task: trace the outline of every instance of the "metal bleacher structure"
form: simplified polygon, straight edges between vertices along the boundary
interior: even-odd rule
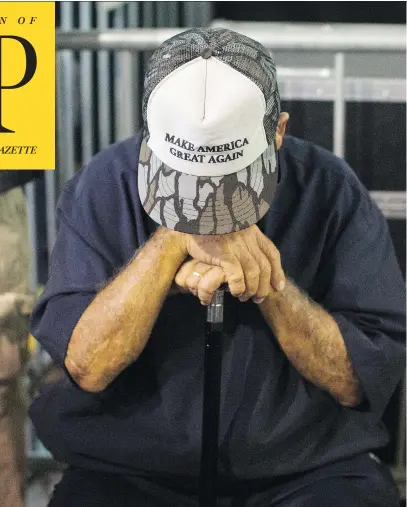
[[[47,259],[55,240],[57,230],[55,207],[63,185],[98,152],[112,143],[133,135],[141,125],[140,104],[143,72],[151,52],[169,37],[192,26],[222,26],[241,32],[259,41],[274,54],[277,62],[280,93],[283,101],[313,101],[332,104],[333,111],[331,124],[321,124],[320,128],[331,131],[332,149],[338,156],[346,158],[347,110],[349,103],[366,103],[405,104],[406,94],[405,26],[401,25],[343,25],[227,22],[213,19],[211,2],[95,2],[62,2],[56,39],[57,51],[56,69],[57,77],[57,171],[45,171],[44,181],[35,181],[25,185],[29,208],[29,234],[33,261],[31,271],[31,288],[35,293],[46,279]],[[398,413],[395,425],[395,450],[390,464],[401,489],[405,489],[405,381],[397,394]],[[389,221],[405,221],[405,187],[388,190],[374,189],[371,194]],[[52,458],[35,437],[29,424],[27,432],[27,444],[31,467],[53,467]],[[38,369],[50,362],[47,354],[37,346],[34,359]],[[405,160],[400,170],[405,171]]]

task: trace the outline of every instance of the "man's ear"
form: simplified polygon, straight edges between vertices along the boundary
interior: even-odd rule
[[[286,112],[282,112],[279,119],[276,133],[275,138],[277,150],[281,147],[285,133],[288,120],[289,120],[289,114]]]

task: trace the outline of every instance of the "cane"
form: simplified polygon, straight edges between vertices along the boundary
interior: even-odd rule
[[[211,303],[208,307],[207,311],[204,368],[203,416],[202,423],[201,459],[199,493],[199,507],[216,507],[217,487],[218,447],[218,438],[221,384],[222,346],[223,320],[223,304],[226,285],[222,285],[216,292]]]

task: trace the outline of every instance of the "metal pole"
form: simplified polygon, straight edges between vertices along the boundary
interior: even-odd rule
[[[94,97],[94,87],[92,67],[92,52],[85,50],[80,53],[80,96],[81,106],[80,110],[81,116],[81,128],[82,156],[81,165],[88,164],[94,153],[93,138],[94,124],[93,126]],[[79,3],[80,23],[81,29],[88,30],[91,28],[91,16],[92,6],[90,1],[83,1]]]
[[[157,27],[167,27],[171,26],[169,23],[169,6],[170,2],[166,1],[156,1],[156,9],[157,13],[156,17]]]
[[[291,50],[302,51],[317,50],[333,52],[370,52],[374,51],[397,52],[406,52],[405,32],[402,26],[394,25],[357,25],[353,27],[344,29],[340,27],[330,30],[324,29],[324,25],[320,26],[310,25],[289,25],[277,23],[263,23],[258,28],[256,22],[243,28],[237,23],[218,23],[210,26],[222,26],[236,30],[256,40],[268,49],[279,50]],[[121,30],[116,29],[84,32],[76,30],[66,32],[57,30],[56,39],[56,49],[121,50],[154,50],[165,40],[186,30],[188,28],[138,28]],[[144,8],[148,23],[151,19],[151,8],[149,2],[145,2]]]
[[[113,60],[114,80],[113,84],[114,88],[114,117],[115,121],[114,128],[114,141],[120,141],[135,134],[135,129],[134,122],[135,116],[134,109],[135,103],[133,83],[132,53],[129,51],[121,51],[113,54]],[[115,9],[113,23],[115,27],[124,28],[125,24],[125,16],[124,7],[122,6]]]
[[[45,171],[45,187],[46,209],[47,237],[47,247],[48,253],[50,256],[55,243],[57,232],[56,208],[57,200],[57,193],[56,184],[55,171]]]
[[[186,26],[189,27],[200,26],[199,11],[199,5],[197,5],[201,2],[189,1],[185,1],[187,2],[183,2],[184,12],[184,21]]]
[[[61,186],[74,175],[75,158],[74,155],[74,117],[75,95],[74,66],[73,55],[72,51],[63,51],[58,55],[57,76],[57,97],[58,101],[57,116],[58,148],[59,146],[58,169],[60,184]],[[73,6],[72,2],[61,2],[61,12],[62,28],[69,31],[73,26]]]
[[[345,58],[344,53],[337,53],[335,56],[335,95],[334,108],[333,135],[334,153],[339,157],[343,158],[345,155],[345,107],[346,109],[345,100],[345,93],[344,64]]]
[[[140,73],[140,62],[141,60],[139,52],[131,52],[132,63],[131,65],[132,73],[131,77],[132,81],[132,91],[134,103],[133,108],[133,125],[135,131],[140,128],[142,123],[141,118],[141,89],[142,85]],[[140,25],[141,9],[140,2],[130,2],[128,6],[128,27],[134,28]]]
[[[36,217],[36,196],[35,194],[36,184],[35,180],[28,183],[24,186],[26,196],[27,206],[28,241],[30,256],[29,254],[30,262],[30,268],[29,291],[35,294],[37,292],[39,283],[37,251],[38,239],[38,235]]]
[[[382,51],[405,51],[406,47],[405,26],[400,24],[374,24],[370,23],[358,24],[337,23],[333,24],[315,23],[250,22],[238,22],[219,20],[215,20],[211,23],[211,27],[221,27],[236,31],[258,41],[268,48],[294,50],[315,50],[339,52],[344,51],[361,52]]]
[[[212,21],[214,17],[214,2],[208,1],[203,1],[205,2],[200,2],[200,17],[201,15],[200,24],[202,26],[209,26]]]
[[[156,23],[156,8],[159,2],[154,2],[150,0],[142,2],[142,24],[143,28],[140,29],[136,32],[141,33],[145,31],[149,31],[151,33],[157,33],[158,28],[153,28]],[[150,58],[152,54],[152,50],[154,50],[160,45],[158,44],[157,46],[140,48],[139,49],[143,51],[142,56],[142,66],[144,75],[149,65]],[[167,30],[163,28],[162,30]],[[156,3],[157,5],[153,5]]]
[[[111,142],[110,134],[111,130],[110,125],[110,106],[111,102],[110,89],[109,56],[108,51],[99,51],[97,55],[98,106],[99,148],[100,151],[107,147]],[[108,15],[102,1],[96,5],[97,11],[97,24],[98,28],[104,29],[108,28]],[[88,44],[85,46],[89,49],[104,49],[102,46],[94,47]]]
[[[164,2],[168,4],[168,21],[167,26],[170,27],[175,27],[179,25],[178,3],[178,2],[174,1],[170,1],[168,2]]]
[[[199,507],[216,507],[218,459],[218,441],[221,383],[222,349],[223,317],[224,285],[216,292],[207,312],[204,369],[204,385],[201,453],[201,462],[199,492]]]

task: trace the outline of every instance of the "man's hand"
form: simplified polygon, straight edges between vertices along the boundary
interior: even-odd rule
[[[175,283],[179,288],[181,292],[190,292],[199,298],[203,305],[209,305],[216,291],[225,281],[225,274],[222,268],[208,265],[194,259],[183,264],[177,274],[175,279]]]
[[[222,269],[213,271],[201,273],[206,277],[201,291],[206,292],[222,279],[220,283],[227,282],[232,295],[238,297],[242,301],[246,301],[251,298],[256,298],[256,302],[268,296],[271,290],[271,285],[276,290],[283,290],[285,285],[285,277],[281,265],[279,252],[272,242],[265,236],[261,232],[255,224],[245,230],[225,235],[183,235],[185,253],[197,261],[209,266],[215,266]],[[189,287],[185,279],[178,278],[177,285]],[[222,270],[224,274],[223,280],[221,274]],[[188,272],[188,279],[192,275]],[[185,273],[181,276],[186,277]]]

